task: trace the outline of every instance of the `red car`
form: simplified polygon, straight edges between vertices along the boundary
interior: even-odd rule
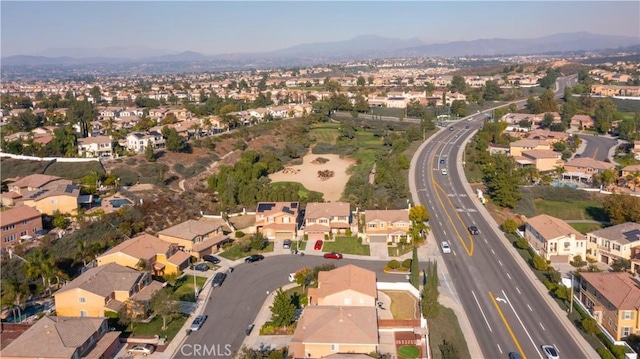
[[[344,256],[340,253],[334,252],[329,252],[331,253],[326,253],[324,254],[324,258],[333,259],[342,259],[343,257]]]
[[[315,250],[320,250],[322,248],[323,242],[322,240],[318,240],[315,242],[314,249]]]

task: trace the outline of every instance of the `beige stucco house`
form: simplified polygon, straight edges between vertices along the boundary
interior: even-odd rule
[[[531,246],[545,259],[554,262],[568,263],[574,256],[579,255],[584,259],[586,256],[587,245],[585,236],[562,220],[545,214],[528,219],[525,228],[525,237]]]
[[[176,244],[179,249],[199,259],[204,255],[214,253],[220,250],[223,244],[230,239],[224,232],[224,221],[220,219],[201,218],[200,220],[189,220],[163,230],[157,233],[158,238],[166,242]]]
[[[397,243],[405,238],[409,243],[411,240],[409,233],[411,224],[409,218],[409,213],[408,209],[401,209],[399,210],[367,210],[365,213],[365,226],[364,230],[366,235],[367,242],[392,243]]]
[[[299,202],[261,202],[257,204],[256,215],[256,232],[262,233],[265,238],[272,240],[276,239],[280,240],[287,239],[293,240],[297,237],[300,217],[299,206]]]
[[[609,264],[618,259],[626,259],[631,261],[631,272],[640,273],[640,223],[628,222],[587,233],[587,254],[591,257],[603,263]]]
[[[351,229],[352,216],[351,215],[350,204],[345,202],[335,202],[331,203],[308,203],[305,211],[304,226],[304,233],[307,237],[307,239],[313,241],[323,239],[331,233],[336,235],[345,234],[347,230]]]
[[[537,150],[552,150],[548,142],[544,140],[538,139],[522,139],[511,143],[510,144],[509,154],[514,157],[520,157],[524,151]]]

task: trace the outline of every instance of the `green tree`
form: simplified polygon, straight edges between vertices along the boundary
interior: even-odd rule
[[[620,258],[621,259],[616,259],[611,265],[613,271],[616,272],[621,272],[629,270],[631,267],[631,263],[628,259]]]
[[[284,292],[280,287],[276,292],[273,303],[270,308],[272,315],[272,321],[275,326],[285,328],[292,324],[295,318],[295,305],[291,302],[291,297]]]
[[[257,232],[252,235],[252,236],[250,240],[250,244],[252,249],[257,251],[262,250],[265,248],[265,244],[266,242],[264,237],[262,233],[258,232]]]
[[[168,126],[164,126],[161,131],[163,136],[165,139],[165,145],[168,150],[174,152],[184,152],[188,149],[188,145],[184,139],[179,134],[175,128],[169,128]]]
[[[581,323],[582,327],[585,331],[586,333],[590,335],[594,335],[600,332],[600,329],[595,319],[590,317],[586,318],[584,318]]]
[[[162,288],[153,294],[150,300],[150,305],[153,312],[157,315],[161,316],[163,323],[161,330],[167,330],[167,323],[172,320],[172,318],[180,313],[180,303],[170,291],[166,288]]]
[[[483,178],[489,195],[494,202],[503,207],[513,208],[521,197],[519,190],[519,181],[514,180],[516,171],[515,166],[515,162],[512,158],[502,154],[497,154],[492,156],[493,162],[485,166],[483,172]]]
[[[490,80],[486,82],[484,86],[483,97],[485,101],[495,101],[499,100],[500,96],[503,92],[496,80]]]
[[[466,91],[467,87],[464,77],[463,77],[459,75],[454,75],[452,79],[451,83],[449,87],[449,90],[453,92],[457,92],[462,93]]]
[[[420,281],[420,273],[417,247],[414,243],[412,254],[411,268],[410,277],[410,283],[417,289],[419,289]]]
[[[97,104],[101,102],[102,98],[102,96],[100,88],[97,86],[93,86],[90,91],[90,95],[93,99],[95,104]]]
[[[630,222],[640,223],[640,198],[632,196],[626,195],[613,194],[605,197],[603,205],[605,211],[613,224],[618,224]]]
[[[359,76],[357,79],[357,85],[361,87],[365,86],[366,82],[365,78],[363,76]]]
[[[595,128],[601,133],[607,133],[611,129],[616,111],[616,107],[611,98],[599,99],[595,104],[594,117],[595,117],[594,122]]]
[[[439,292],[438,288],[439,282],[437,268],[437,262],[429,261],[427,265],[427,280],[422,292],[422,313],[426,319],[431,320],[437,317],[439,313],[439,301],[438,303]]]
[[[548,263],[547,260],[542,257],[538,255],[535,255],[532,260],[534,268],[540,271],[547,271],[548,267]]]
[[[517,222],[514,220],[510,218],[509,218],[505,220],[502,225],[502,230],[507,233],[515,233],[517,229]]]
[[[156,160],[155,154],[154,152],[153,145],[149,139],[145,147],[145,159],[150,162],[155,162]]]
[[[69,226],[70,222],[70,220],[63,214],[56,210],[53,215],[52,225],[57,228],[64,229],[65,229]]]
[[[438,347],[441,353],[441,358],[444,359],[459,359],[460,355],[456,346],[452,343],[444,339],[442,343],[438,345]]]
[[[30,279],[41,278],[43,289],[49,291],[51,284],[51,280],[55,275],[57,269],[54,258],[50,257],[42,248],[37,248],[29,253],[24,264],[25,275]]]
[[[306,289],[306,285],[311,281],[312,269],[308,267],[299,270],[295,273],[294,277],[295,283],[303,287],[303,291],[307,290]]]
[[[130,326],[131,331],[135,328],[137,322],[142,318],[146,316],[146,312],[144,303],[134,300],[130,298],[124,304],[118,312],[118,324],[125,326]]]

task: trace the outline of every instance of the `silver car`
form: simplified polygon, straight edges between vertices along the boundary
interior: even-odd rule
[[[153,345],[149,344],[137,344],[127,350],[127,353],[131,355],[141,355],[146,356],[151,354],[154,352],[155,348]]]
[[[553,346],[551,345],[542,345],[541,348],[543,353],[547,359],[558,359],[560,358],[558,350]]]
[[[208,317],[207,315],[198,315],[194,320],[191,325],[190,328],[191,331],[198,331],[202,326]]]

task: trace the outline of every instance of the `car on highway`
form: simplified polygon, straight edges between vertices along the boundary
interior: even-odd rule
[[[146,356],[151,354],[155,351],[155,347],[153,345],[149,344],[138,344],[133,346],[127,350],[127,353],[131,355],[141,355]]]
[[[466,124],[465,129],[469,129],[470,127],[471,126],[467,125]]]
[[[208,265],[205,263],[201,263],[194,266],[193,265],[193,270],[200,271],[204,272],[209,270],[210,269]]]
[[[209,262],[213,264],[218,264],[220,263],[220,259],[212,255],[205,255],[202,257],[203,261]]]
[[[479,229],[475,226],[470,226],[469,225],[468,230],[471,234],[475,235],[479,234]]]
[[[441,164],[445,164],[445,159],[440,159],[439,163]]]
[[[523,359],[521,355],[519,353],[515,352],[510,352],[509,355],[509,359]]]
[[[245,259],[245,263],[251,263],[263,260],[264,258],[264,256],[263,255],[255,254],[250,256]]]
[[[226,278],[226,274],[221,272],[217,272],[212,281],[212,287],[220,287]]]
[[[442,252],[446,254],[451,253],[451,249],[449,243],[446,241],[442,241],[441,244],[441,248]]]
[[[207,315],[198,315],[194,320],[191,325],[190,328],[191,331],[198,331],[202,326],[208,317]]]
[[[446,168],[442,168],[444,169],[441,169],[441,174],[443,175],[447,175],[448,173],[447,169]]]
[[[333,259],[342,259],[343,257],[344,256],[340,253],[336,252],[329,252],[331,253],[326,253],[324,254],[324,258]]]
[[[541,348],[543,353],[547,359],[558,359],[560,358],[558,350],[553,346],[551,345],[542,345]]]
[[[450,131],[454,131],[454,127],[452,126],[450,127],[449,128]]]
[[[323,242],[322,240],[317,240],[314,245],[314,250],[320,250],[322,248]]]

